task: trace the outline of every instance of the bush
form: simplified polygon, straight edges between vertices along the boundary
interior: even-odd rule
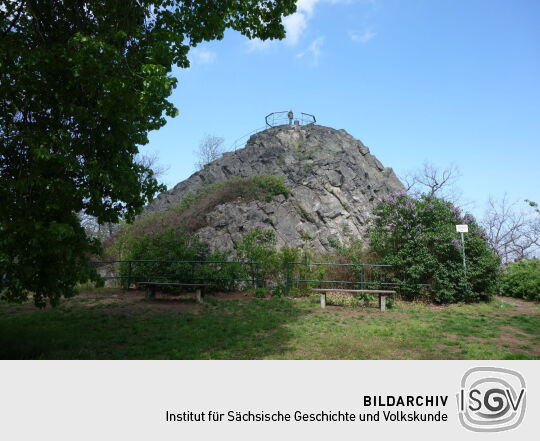
[[[248,278],[246,267],[238,263],[234,264],[210,263],[216,261],[227,261],[230,257],[227,253],[219,252],[209,253],[209,246],[197,237],[184,233],[165,232],[161,234],[146,235],[138,237],[133,237],[124,241],[123,260],[143,260],[143,262],[123,262],[120,264],[119,275],[124,277],[124,287],[127,282],[126,278],[129,274],[131,282],[151,280],[160,281],[209,282],[213,289],[228,290],[234,290],[238,283],[232,279]],[[155,260],[160,262],[144,262],[146,260]],[[194,261],[209,262],[207,263],[195,263]]]
[[[420,290],[418,284],[431,284],[429,296],[431,300],[441,304],[461,301],[470,302],[489,300],[496,291],[500,260],[488,244],[486,235],[471,215],[461,213],[460,209],[449,202],[439,198],[423,196],[419,199],[412,199],[403,193],[387,196],[374,210],[375,217],[370,228],[370,242],[371,250],[381,263],[393,265],[399,270],[393,275],[396,281],[402,281],[401,291],[406,298],[413,299],[418,298]],[[455,229],[455,224],[469,224],[469,233],[465,233],[465,244],[467,267],[467,279],[464,275],[461,244]]]
[[[259,262],[259,277],[265,286],[274,287],[285,287],[287,281],[288,269],[288,263],[304,260],[308,260],[309,256],[308,252],[296,247],[284,247],[279,250],[276,249],[276,240],[274,230],[263,226],[259,226],[246,233],[243,238],[235,243],[237,254],[242,261],[253,262]],[[293,278],[298,278],[303,279],[307,277],[305,270],[300,269],[301,275],[295,273]],[[299,267],[295,265],[293,270],[299,271]]]
[[[508,296],[530,300],[540,300],[540,260],[536,258],[527,260],[520,261],[507,265],[502,275],[500,284],[502,293]]]

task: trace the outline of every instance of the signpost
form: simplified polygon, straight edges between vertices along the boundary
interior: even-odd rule
[[[461,234],[462,248],[463,263],[464,269],[465,279],[467,276],[465,252],[464,233],[468,233],[468,225],[464,224],[465,225],[456,225],[456,231],[460,233]]]

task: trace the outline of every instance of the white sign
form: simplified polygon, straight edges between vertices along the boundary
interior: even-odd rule
[[[468,225],[464,224],[466,225],[456,225],[456,231],[459,232],[468,233]]]

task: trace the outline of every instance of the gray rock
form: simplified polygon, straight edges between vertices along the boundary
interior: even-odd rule
[[[278,246],[306,246],[316,251],[330,250],[333,240],[348,243],[352,240],[365,237],[367,225],[372,209],[381,198],[390,193],[405,190],[391,168],[385,168],[367,147],[344,131],[317,125],[303,126],[280,126],[271,128],[253,135],[243,149],[227,153],[170,190],[161,194],[146,208],[146,212],[162,211],[204,186],[236,176],[244,177],[256,174],[272,174],[282,176],[290,190],[289,196],[276,196],[271,202],[257,201],[246,202],[239,200],[220,205],[206,215],[207,226],[197,232],[198,236],[209,243],[213,249],[233,250],[235,242],[252,228],[263,225],[275,229]]]

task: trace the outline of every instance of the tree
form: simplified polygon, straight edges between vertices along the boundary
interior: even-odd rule
[[[527,259],[539,254],[540,248],[540,217],[535,202],[526,200],[527,204],[534,209],[527,211],[519,207],[517,203],[509,201],[507,197],[505,196],[500,199],[489,198],[488,205],[482,223],[491,245],[497,252],[504,263],[519,260]]]
[[[432,197],[440,197],[457,203],[461,195],[456,186],[457,182],[461,176],[458,166],[452,165],[442,169],[426,161],[422,165],[418,170],[407,172],[401,179],[408,193],[415,197],[419,197],[423,194]]]
[[[221,157],[224,152],[223,146],[224,138],[219,137],[212,135],[206,135],[200,143],[196,152],[194,152],[198,158],[196,165],[199,170],[203,169],[205,165],[206,165]]]
[[[100,224],[95,216],[90,215],[83,211],[78,213],[79,220],[85,231],[88,237],[98,239],[101,243],[105,240],[113,235],[117,232],[120,225],[119,223],[105,222]],[[170,167],[161,165],[158,162],[158,155],[154,153],[152,154],[138,154],[135,159],[135,162],[143,167],[146,171],[139,176],[139,180],[141,183],[147,178],[149,173],[152,173],[153,177],[157,180],[163,177]]]
[[[99,223],[116,222],[122,217],[130,221],[161,188],[150,170],[135,160],[139,147],[147,143],[149,131],[158,129],[166,123],[165,116],[174,117],[179,112],[167,99],[176,85],[176,79],[170,75],[173,64],[184,68],[189,66],[187,55],[190,48],[202,42],[222,38],[226,29],[231,28],[250,38],[268,39],[285,37],[281,19],[295,11],[295,0],[221,0],[141,0],[137,1],[115,0],[0,0],[0,236],[0,295],[7,300],[24,301],[32,292],[36,305],[57,304],[61,296],[72,296],[77,282],[98,279],[88,256],[101,250],[98,241],[87,236],[76,215],[83,212],[96,218]]]
[[[437,303],[465,302],[488,300],[495,291],[500,264],[500,260],[488,243],[486,234],[471,215],[463,213],[460,208],[445,200],[427,195],[414,199],[403,193],[386,196],[374,210],[374,216],[370,229],[370,250],[377,258],[379,262],[395,266],[398,272],[396,281],[402,283],[399,288],[406,297],[413,299],[418,298],[421,292],[420,284],[427,284],[431,285],[430,298]],[[469,232],[464,236],[467,264],[466,277],[462,261],[462,244],[455,230],[455,224],[469,224]]]

